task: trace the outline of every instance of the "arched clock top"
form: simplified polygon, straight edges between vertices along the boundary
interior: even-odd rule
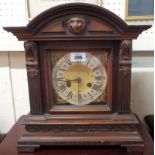
[[[43,28],[56,19],[57,19],[57,22],[60,18],[60,21],[64,20],[72,15],[74,17],[85,18],[95,18],[97,21],[99,18],[99,22],[109,26],[115,29],[119,32],[121,33],[122,32],[127,28],[127,24],[120,18],[116,15],[108,10],[102,7],[100,7],[96,5],[81,3],[72,3],[68,4],[65,4],[54,7],[47,10],[43,12],[34,18],[27,26],[27,27],[31,32],[35,33]]]
[[[143,31],[151,27],[150,25],[137,26],[133,25],[134,26],[129,26],[119,17],[105,8],[96,5],[81,3],[72,3],[68,4],[65,4],[54,7],[47,10],[43,12],[37,16],[25,27],[5,27],[4,29],[8,31],[13,33],[19,40],[36,40],[34,41],[41,40],[61,40],[65,39],[70,40],[70,39],[83,40],[91,39],[102,40],[118,40],[131,39],[135,38]]]

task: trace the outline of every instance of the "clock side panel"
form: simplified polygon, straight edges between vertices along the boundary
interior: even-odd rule
[[[131,60],[132,56],[131,49],[132,43],[131,45],[131,40],[121,40],[123,41],[118,41],[114,42],[113,47],[113,75],[114,75],[112,80],[113,82],[113,87],[112,91],[113,95],[112,99],[113,104],[112,105],[113,113],[130,113],[130,99],[131,81]]]
[[[44,110],[43,109],[42,95],[41,86],[41,76],[39,64],[40,66],[40,64],[38,52],[38,46],[37,42],[29,41],[25,42],[24,43],[25,53],[26,61],[26,65],[28,80],[29,91],[30,107],[30,114],[33,115],[39,115],[43,114]]]
[[[120,42],[119,51],[119,63],[118,80],[118,92],[117,90],[118,101],[117,112],[120,113],[130,113],[130,101],[131,83],[131,72],[132,54],[131,52],[132,48],[132,44],[131,40],[123,40]]]

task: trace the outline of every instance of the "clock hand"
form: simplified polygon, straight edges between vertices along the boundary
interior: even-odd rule
[[[67,86],[67,87],[71,87],[71,82],[78,82],[79,78],[71,80],[67,80],[63,81],[66,82]]]
[[[63,81],[66,82],[71,82],[75,81],[76,82],[77,81],[78,83],[78,77],[77,79],[69,80]]]
[[[78,104],[79,102],[79,84],[81,80],[80,76],[78,79],[77,77],[78,83]]]

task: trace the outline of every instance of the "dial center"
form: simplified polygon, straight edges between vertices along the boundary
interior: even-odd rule
[[[71,85],[70,88],[72,92],[77,93],[77,87],[79,87],[79,92],[81,93],[87,91],[89,89],[87,85],[87,83],[90,83],[88,82],[93,83],[91,82],[95,80],[95,79],[93,75],[93,73],[91,69],[87,66],[83,64],[74,64],[65,72],[64,77],[64,79],[70,81]]]

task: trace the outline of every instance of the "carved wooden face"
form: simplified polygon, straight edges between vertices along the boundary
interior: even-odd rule
[[[79,34],[83,32],[86,26],[86,24],[84,18],[76,16],[71,18],[67,21],[67,27],[70,32],[74,34]]]

